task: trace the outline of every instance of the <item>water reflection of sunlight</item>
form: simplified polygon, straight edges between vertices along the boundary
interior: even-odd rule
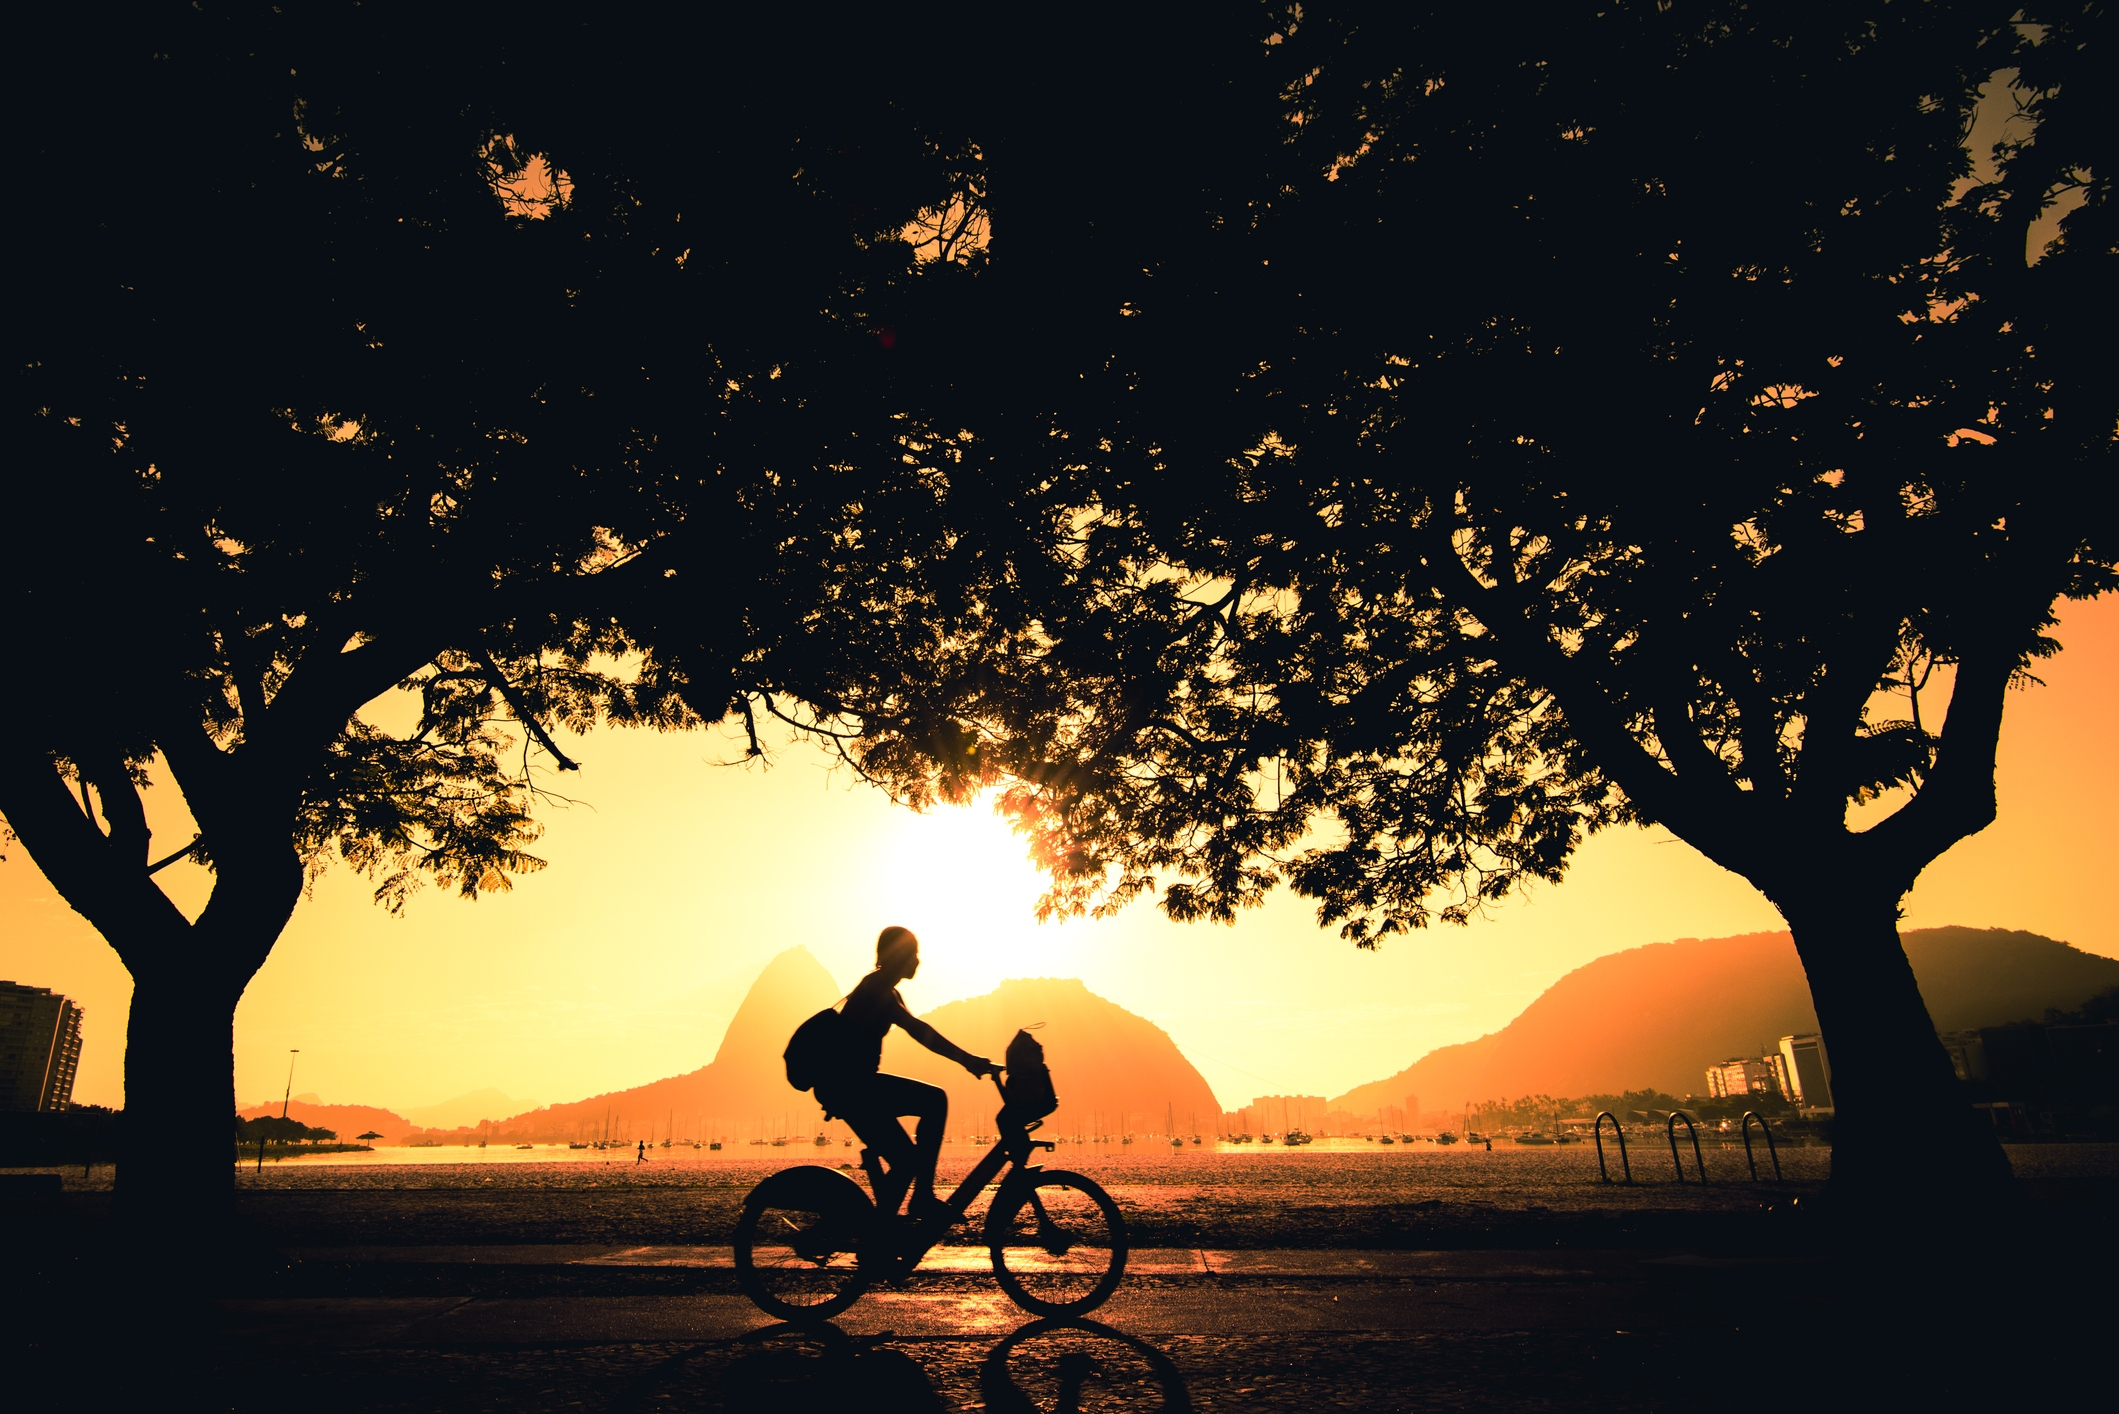
[[[1076,974],[1068,929],[1036,923],[1033,910],[1046,878],[1028,859],[1025,844],[992,809],[990,798],[960,807],[939,807],[924,814],[896,813],[870,864],[867,888],[880,920],[912,927],[923,939],[923,958],[914,1005],[920,1008],[989,991],[1006,977]]]

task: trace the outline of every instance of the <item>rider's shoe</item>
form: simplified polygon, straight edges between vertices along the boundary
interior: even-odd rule
[[[915,1222],[925,1225],[939,1223],[946,1225],[955,1219],[955,1211],[944,1201],[933,1195],[915,1195],[908,1204],[907,1216]]]

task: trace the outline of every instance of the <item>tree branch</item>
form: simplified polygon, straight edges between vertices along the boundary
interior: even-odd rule
[[[1777,800],[1786,797],[1787,774],[1778,750],[1778,726],[1771,704],[1771,698],[1742,654],[1732,649],[1725,649],[1722,655],[1727,666],[1725,682],[1736,705],[1738,716],[1738,738],[1742,751],[1745,772],[1757,793]]]
[[[143,962],[142,949],[190,929],[187,920],[138,865],[121,865],[100,830],[76,808],[72,793],[46,753],[19,746],[0,747],[0,811],[39,869],[69,904],[96,927],[132,969]]]
[[[79,758],[76,763],[84,781],[92,781],[102,805],[102,812],[109,826],[107,845],[116,861],[146,863],[151,835],[138,793],[123,760],[114,750],[96,750],[84,754],[95,763],[93,768],[82,764]]]
[[[422,637],[416,640],[379,639],[347,652],[320,651],[304,657],[275,697],[267,717],[273,754],[306,761],[307,753],[332,741],[361,706],[405,679],[434,658],[444,645],[440,640]],[[246,741],[259,741],[262,734],[246,731]]]
[[[159,872],[170,865],[194,853],[204,841],[203,833],[195,834],[193,841],[158,861],[148,864],[146,871],[150,876]]]
[[[1486,585],[1458,555],[1449,537],[1432,519],[1414,533],[1423,544],[1423,558],[1431,573],[1453,571],[1462,595],[1502,655],[1511,655],[1511,671],[1545,685],[1597,764],[1646,817],[1671,829],[1727,868],[1737,869],[1746,856],[1725,820],[1744,803],[1732,783],[1721,800],[1688,799],[1695,791],[1646,751],[1618,717],[1602,688],[1553,643],[1542,626],[1527,619],[1526,605],[1498,587]],[[1447,586],[1431,584],[1438,593],[1449,595]]]
[[[2017,668],[2017,656],[1997,648],[1970,654],[1958,664],[1943,731],[1935,749],[1935,762],[1921,791],[1891,816],[1862,833],[1900,870],[1907,888],[1922,869],[1957,842],[1987,827],[1996,817],[1995,765],[2008,686]]]
[[[489,652],[481,645],[478,650],[480,663],[517,718],[544,749],[552,756],[562,771],[578,770],[579,766],[563,752],[538,720],[535,714],[495,663]]]

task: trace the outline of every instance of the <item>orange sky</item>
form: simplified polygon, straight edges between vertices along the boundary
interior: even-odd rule
[[[1316,929],[1309,906],[1283,894],[1233,927],[1171,925],[1142,905],[1113,920],[1036,926],[1029,912],[1039,881],[1000,822],[972,809],[911,816],[797,747],[769,771],[712,764],[739,759],[741,744],[722,734],[597,733],[573,751],[585,768],[564,785],[585,804],[546,815],[548,870],[476,905],[424,891],[399,921],[370,905],[366,882],[342,869],[325,877],[247,993],[236,1017],[237,1089],[245,1103],[281,1092],[289,1047],[302,1049],[294,1087],[327,1100],[413,1108],[486,1086],[547,1102],[572,1099],[693,1069],[709,1058],[743,987],[772,953],[802,942],[847,986],[865,969],[878,926],[901,921],[923,934],[927,964],[905,992],[917,1010],[987,990],[1006,976],[1066,975],[1165,1026],[1229,1106],[1269,1091],[1332,1094],[1391,1073],[1430,1049],[1499,1028],[1558,976],[1598,956],[1647,942],[1778,928],[1777,916],[1747,885],[1660,831],[1615,831],[1589,842],[1566,883],[1505,906],[1491,919],[1362,953]],[[2000,822],[1930,867],[1909,901],[1907,924],[2023,927],[2119,957],[2119,916],[2105,891],[2119,823],[2119,758],[2109,705],[2119,681],[2119,599],[2067,607],[2059,635],[2068,649],[2008,705],[2002,745]],[[77,1101],[120,1104],[123,1021],[131,984],[113,952],[52,893],[18,845],[0,867],[0,977],[61,990],[87,1007]],[[173,790],[148,792],[158,839],[190,838]],[[204,875],[184,864],[162,875],[188,909],[203,901]]]

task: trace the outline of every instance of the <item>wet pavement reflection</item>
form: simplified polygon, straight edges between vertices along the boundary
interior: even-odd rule
[[[703,1345],[679,1352],[636,1377],[611,1407],[624,1410],[684,1408],[701,1395],[716,1408],[786,1407],[786,1402],[826,1400],[865,1410],[916,1411],[955,1409],[961,1404],[938,1387],[926,1364],[890,1334],[856,1335],[830,1324],[765,1327],[738,1340],[734,1358]],[[976,1392],[990,1414],[1069,1414],[1088,1409],[1135,1411],[1188,1411],[1194,1408],[1183,1376],[1169,1354],[1144,1339],[1092,1320],[1041,1319],[1022,1325],[990,1348],[977,1365]]]

